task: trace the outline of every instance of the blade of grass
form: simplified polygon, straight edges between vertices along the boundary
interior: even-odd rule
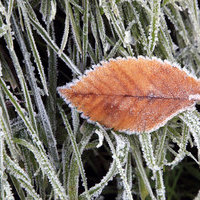
[[[48,142],[48,146],[51,157],[51,159],[53,159],[55,165],[58,169],[59,161],[58,154],[56,145],[56,141],[52,131],[51,125],[45,107],[43,103],[42,98],[37,85],[35,76],[32,70],[32,64],[29,55],[26,53],[23,54],[25,63],[30,79],[31,83],[31,87],[33,92],[40,116],[46,136]],[[18,41],[20,45],[22,52],[28,52],[28,50],[25,43],[24,44],[24,40],[16,23],[14,17],[13,20],[13,25],[14,25]]]
[[[87,199],[89,200],[90,199],[90,195],[88,191],[87,181],[86,178],[84,169],[83,164],[81,158],[81,154],[78,148],[76,141],[76,139],[72,130],[69,123],[67,118],[64,112],[60,106],[59,107],[60,113],[64,122],[65,125],[71,141],[73,148],[78,164],[81,175],[83,181],[83,185],[85,189]]]
[[[26,12],[25,5],[24,7],[24,2],[23,2],[19,0],[19,5],[21,8],[21,9],[24,19],[25,26],[28,38],[28,39],[32,52],[37,68],[38,72],[39,72],[41,81],[46,95],[48,95],[48,91],[47,86],[46,79],[44,71],[44,69],[37,47],[30,24],[28,16]]]

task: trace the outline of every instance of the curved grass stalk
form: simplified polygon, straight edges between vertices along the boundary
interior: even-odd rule
[[[18,160],[17,159],[20,154],[18,150],[15,146],[13,142],[12,135],[12,131],[10,125],[8,112],[5,104],[1,88],[0,90],[0,103],[2,111],[2,114],[0,116],[0,125],[5,135],[5,140],[8,146],[9,152],[10,150],[11,155],[14,160]]]
[[[75,153],[73,151],[72,157],[71,155],[70,168],[68,174],[68,190],[69,198],[72,199],[78,199],[78,191],[77,189],[79,185],[79,180],[80,172],[78,163],[76,157]],[[78,145],[78,148],[82,156],[83,152],[91,137],[93,132],[92,131],[91,126],[87,126],[83,133],[83,136],[81,140]],[[86,195],[86,192],[85,193]]]
[[[129,186],[127,178],[124,170],[122,166],[122,164],[118,155],[117,154],[113,144],[108,134],[107,133],[99,123],[98,125],[99,127],[102,131],[104,135],[104,136],[108,143],[110,148],[113,155],[113,159],[116,161],[116,165],[121,178],[123,182],[124,188],[126,191],[128,200],[133,200],[133,198],[131,192],[130,186]]]
[[[42,200],[36,192],[34,188],[31,183],[31,180],[26,173],[18,164],[11,160],[9,156],[6,154],[4,154],[4,161],[6,165],[7,169],[11,175],[13,175],[17,180],[21,186],[22,187],[26,190],[27,194],[29,194],[33,199],[38,200]]]
[[[156,186],[157,198],[160,200],[165,200],[165,189],[163,179],[162,166],[160,166],[162,162],[163,159],[164,161],[164,158],[160,159],[159,157],[159,163],[157,162],[156,161],[154,154],[153,148],[151,140],[151,133],[143,133],[139,135],[140,143],[142,148],[143,154],[143,156],[145,160],[148,167],[149,168],[151,169],[156,180]],[[161,147],[164,148],[163,143],[161,143]]]
[[[141,178],[144,183],[147,190],[152,200],[156,200],[155,196],[154,195],[152,190],[151,185],[146,174],[145,170],[143,166],[143,163],[139,147],[139,141],[133,136],[129,136],[128,138],[129,140],[133,155],[134,158],[136,163],[140,178]],[[143,196],[143,194],[140,194],[140,196]]]
[[[98,197],[101,193],[102,192],[104,187],[108,184],[108,182],[112,180],[117,173],[117,169],[116,162],[117,161],[113,160],[107,173],[100,182],[100,183],[97,184],[89,189],[89,193],[91,197]],[[85,192],[83,193],[79,196],[79,200],[85,200],[86,198],[86,194]]]
[[[199,112],[187,111],[183,113],[180,116],[180,117],[183,121],[189,128],[189,129],[192,134],[192,135],[194,138],[198,151],[198,159],[200,162],[200,133],[199,135],[200,131],[200,123],[199,121],[200,117],[198,113]]]
[[[64,50],[66,46],[68,38],[69,32],[69,19],[68,4],[69,4],[68,0],[66,0],[65,3],[65,13],[66,17],[65,18],[65,22],[64,33],[62,38],[61,45],[58,55],[62,55],[61,54]]]
[[[85,172],[81,158],[81,154],[78,148],[76,141],[76,139],[70,125],[66,116],[64,112],[60,106],[59,107],[60,113],[62,117],[68,133],[72,144],[73,148],[77,161],[80,171],[83,182],[83,185],[85,189],[87,199],[90,200],[90,195],[88,191],[87,181],[86,179]]]

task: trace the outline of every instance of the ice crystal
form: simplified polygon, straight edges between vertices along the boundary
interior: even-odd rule
[[[104,137],[102,132],[100,130],[96,130],[95,132],[98,136],[99,138],[99,142],[97,146],[96,147],[98,148],[102,146],[103,145],[103,141]]]
[[[124,40],[126,44],[133,44],[134,40],[131,34],[131,31],[129,30],[127,31],[125,31],[125,36]]]

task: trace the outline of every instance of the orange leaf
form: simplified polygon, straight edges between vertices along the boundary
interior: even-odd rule
[[[58,88],[59,93],[65,100],[73,105],[87,117],[104,125],[109,128],[113,128],[116,130],[134,132],[150,132],[155,130],[164,125],[171,118],[184,110],[193,109],[196,101],[200,100],[200,81],[193,77],[176,65],[155,58],[149,59],[142,57],[137,58],[113,59],[108,62],[103,62],[101,66],[96,67],[78,80],[64,86]]]

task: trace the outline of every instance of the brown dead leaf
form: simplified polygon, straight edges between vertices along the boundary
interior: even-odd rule
[[[157,59],[149,59],[142,57],[137,58],[115,59],[103,63],[99,66],[88,72],[79,80],[65,86],[57,88],[60,94],[67,102],[69,102],[91,120],[99,122],[109,128],[113,128],[117,130],[133,132],[151,132],[164,125],[171,118],[184,110],[193,109],[196,101],[200,100],[200,81],[193,77],[177,66]]]

